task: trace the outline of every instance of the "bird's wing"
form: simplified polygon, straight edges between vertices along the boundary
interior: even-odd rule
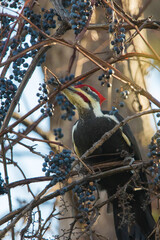
[[[122,133],[124,134],[123,136],[125,140],[128,144],[132,148],[135,155],[135,160],[142,160],[141,154],[137,143],[135,138],[128,124],[126,124],[120,129],[122,129]],[[117,124],[119,123],[123,120],[125,119],[118,113],[115,113],[114,116],[117,120]],[[103,111],[103,113],[109,115],[109,111]],[[111,116],[113,116],[112,114]]]

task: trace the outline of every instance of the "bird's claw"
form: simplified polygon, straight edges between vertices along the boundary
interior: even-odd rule
[[[132,157],[125,157],[123,161],[125,166],[128,162],[128,166],[129,164],[131,166],[135,161],[136,160]]]

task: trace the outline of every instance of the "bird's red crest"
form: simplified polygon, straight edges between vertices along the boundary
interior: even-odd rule
[[[97,94],[100,100],[100,104],[101,104],[107,99],[93,87],[89,85],[85,84],[81,84],[79,85],[73,86],[76,88],[81,88],[86,86],[90,88],[91,90]]]

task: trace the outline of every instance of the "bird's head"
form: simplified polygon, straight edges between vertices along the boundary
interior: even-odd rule
[[[79,113],[80,116],[87,113],[92,111],[96,116],[102,115],[101,108],[100,106],[105,99],[96,89],[91,86],[84,84],[79,84],[81,85],[71,86],[67,88],[62,91],[63,93],[68,99],[77,109]]]

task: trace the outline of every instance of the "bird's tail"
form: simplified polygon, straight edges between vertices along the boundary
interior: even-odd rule
[[[152,233],[155,227],[155,222],[151,213],[151,209],[149,205],[144,207],[144,200],[145,192],[139,191],[135,192],[134,191],[133,197],[129,202],[127,199],[127,204],[122,204],[117,198],[113,200],[112,205],[113,203],[113,207],[114,221],[116,233],[118,240],[155,240],[155,235],[153,234]]]

